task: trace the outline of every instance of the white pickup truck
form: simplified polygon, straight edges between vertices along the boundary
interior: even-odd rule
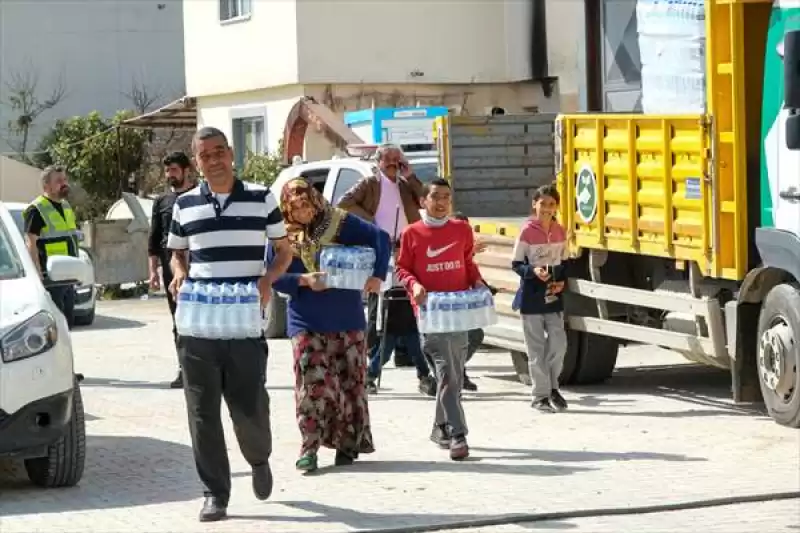
[[[364,177],[375,174],[375,161],[364,157],[349,157],[343,158],[296,164],[283,170],[271,187],[278,200],[283,186],[292,179],[302,177],[311,182],[331,204],[336,205],[345,193]],[[265,333],[268,338],[286,338],[286,299],[275,292],[265,312]],[[415,157],[411,154],[407,154],[410,164],[418,178],[424,183],[430,182],[438,176],[438,159],[434,157]]]

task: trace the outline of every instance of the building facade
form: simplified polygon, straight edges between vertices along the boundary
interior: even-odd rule
[[[59,1],[27,0],[0,0],[0,153],[14,152],[23,139],[8,124],[20,117],[20,110],[10,105],[11,98],[25,86],[40,104],[56,93],[62,93],[58,103],[37,117],[31,127],[28,151],[35,150],[40,136],[47,132],[57,119],[99,111],[105,116],[111,116],[120,109],[135,109],[136,94],[146,93],[151,105],[157,107],[185,94],[183,7],[181,0],[81,0]]]
[[[556,70],[547,73],[565,80],[561,87],[533,79],[531,20],[534,0],[495,0],[491,2],[429,2],[424,4],[391,0],[364,2],[329,0],[324,3],[301,0],[184,0],[187,95],[197,98],[199,124],[216,126],[230,135],[240,160],[247,151],[274,151],[282,138],[287,115],[298,99],[310,96],[339,113],[371,107],[393,107],[423,105],[447,106],[457,112],[476,115],[487,114],[492,107],[503,107],[508,113],[528,111],[559,112],[562,99],[577,107],[578,42],[573,34],[582,31],[582,3],[548,0],[546,26],[558,39],[554,48],[547,47],[547,58]],[[306,142],[306,158],[326,157],[330,148],[309,135]]]

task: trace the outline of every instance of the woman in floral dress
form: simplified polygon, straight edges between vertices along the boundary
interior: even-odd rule
[[[292,341],[294,362],[296,413],[302,441],[296,469],[307,472],[317,469],[319,447],[326,447],[336,450],[335,465],[349,465],[362,453],[374,452],[365,385],[366,368],[365,319],[361,291],[328,289],[319,268],[320,252],[323,246],[333,244],[367,246],[375,250],[376,260],[372,276],[365,285],[365,292],[378,292],[387,272],[390,255],[389,236],[376,226],[330,205],[314,187],[304,179],[295,179],[286,184],[281,193],[281,207],[294,252],[294,259],[287,271],[274,285],[275,290],[289,296],[287,330]],[[272,262],[274,251],[270,248],[267,253],[267,261]]]

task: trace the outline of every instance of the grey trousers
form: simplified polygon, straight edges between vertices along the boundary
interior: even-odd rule
[[[423,336],[423,350],[433,361],[437,383],[435,425],[447,425],[453,436],[467,435],[468,431],[461,402],[461,392],[463,384],[464,368],[467,356],[468,342],[468,332],[458,332],[456,333],[447,333],[427,334]]]
[[[534,400],[549,397],[553,389],[558,389],[558,379],[562,370],[567,347],[567,339],[563,317],[563,313],[549,313],[534,315],[521,315],[523,330],[529,363],[529,373],[533,384],[532,389],[532,396]]]

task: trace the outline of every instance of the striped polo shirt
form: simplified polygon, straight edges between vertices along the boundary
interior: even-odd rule
[[[287,236],[281,212],[274,196],[266,186],[244,182],[237,179],[229,195],[220,195],[211,191],[207,182],[203,181],[200,185],[178,197],[175,203],[167,248],[174,250],[189,250],[189,279],[221,282],[250,282],[263,275],[267,239],[280,239]]]

